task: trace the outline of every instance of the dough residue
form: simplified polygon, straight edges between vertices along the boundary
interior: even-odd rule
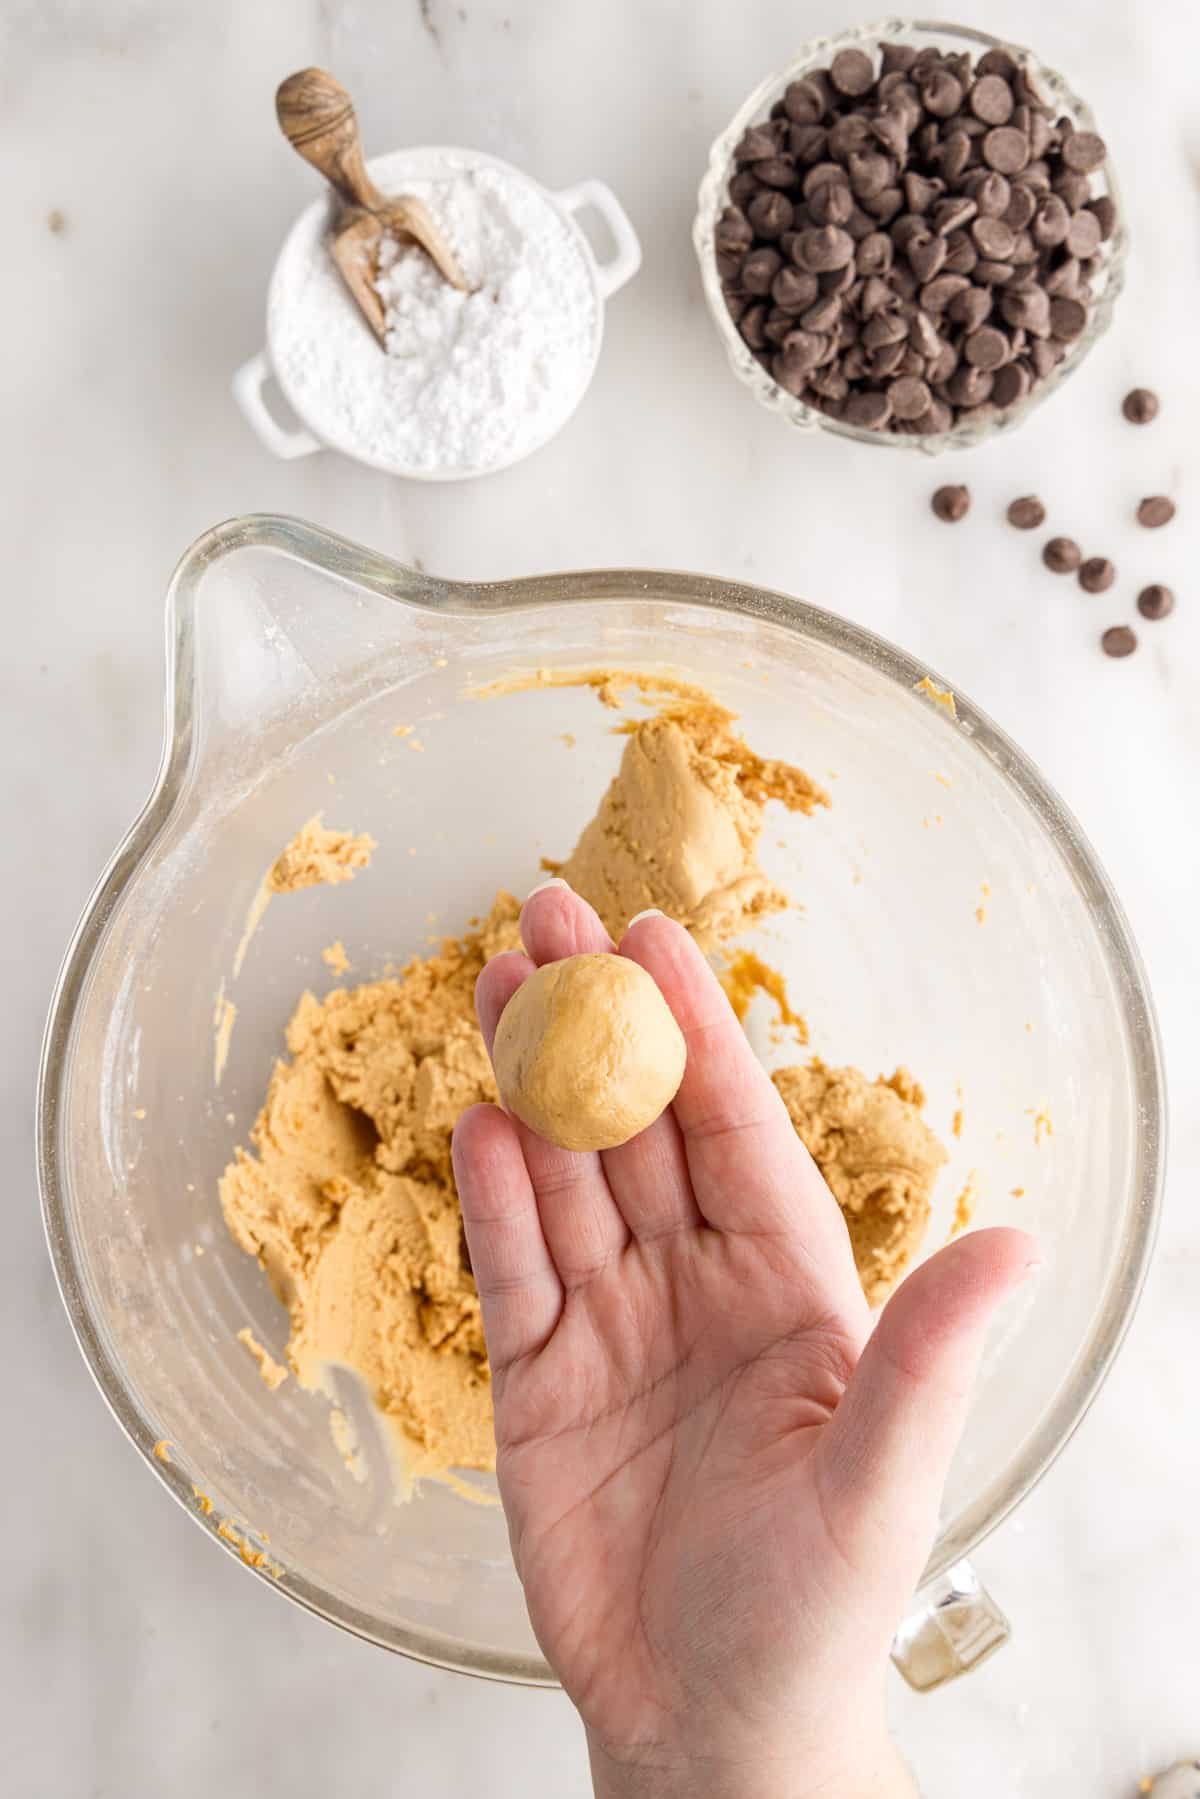
[[[372,836],[325,828],[322,824],[322,814],[318,813],[308,820],[280,853],[266,876],[267,889],[273,894],[289,893],[315,885],[336,885],[353,879],[356,873],[369,866],[376,843]]]
[[[945,1149],[921,1116],[924,1093],[905,1068],[873,1081],[854,1067],[830,1068],[815,1059],[807,1065],[776,1070],[772,1077],[795,1127],[840,1206],[848,1228],[860,1282],[873,1307],[882,1303],[919,1247],[928,1224],[933,1184],[947,1157]]]
[[[790,1003],[783,975],[751,950],[740,950],[717,972],[738,1021],[744,1023],[756,992],[762,992],[771,1000],[776,1008],[778,1028],[791,1030],[800,1044],[807,1047],[809,1040],[809,1030],[805,1018],[794,1010]]]
[[[335,977],[339,978],[350,970],[351,962],[340,937],[321,951],[322,958]]]
[[[247,1350],[256,1364],[261,1378],[270,1391],[276,1391],[288,1377],[288,1370],[273,1357],[263,1344],[258,1341],[248,1325],[237,1332],[237,1339]]]

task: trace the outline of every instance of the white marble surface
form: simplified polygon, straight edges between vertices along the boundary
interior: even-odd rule
[[[39,1032],[59,954],[93,879],[150,783],[158,752],[162,591],[176,556],[208,524],[247,509],[286,509],[449,574],[495,575],[586,564],[661,564],[743,576],[836,606],[928,659],[999,719],[1038,761],[1080,816],[1114,877],[1145,949],[1160,1009],[1174,1099],[1173,1165],[1159,1258],[1129,1344],[1090,1418],[1037,1493],[977,1559],[1017,1626],[1014,1643],[976,1675],[925,1701],[895,1691],[896,1727],[931,1799],[1122,1799],[1145,1771],[1200,1747],[1200,1680],[1193,1597],[1200,1581],[1200,1441],[1195,1430],[1200,1280],[1200,1056],[1196,1053],[1200,600],[1194,590],[1200,131],[1193,101],[1200,18],[1186,0],[960,0],[965,20],[1034,43],[1092,98],[1117,157],[1137,239],[1130,290],[1089,370],[1021,434],[953,466],[977,495],[973,522],[950,534],[926,512],[934,470],[921,461],[795,439],[733,384],[704,315],[688,235],[704,148],[750,85],[809,35],[850,21],[834,0],[497,0],[259,0],[252,8],[224,0],[8,0],[0,10],[0,165],[7,171],[0,349],[4,401],[0,472],[6,650],[0,669],[7,1015],[1,1116],[8,1216],[0,1304],[6,1529],[0,1542],[0,1722],[7,1792],[33,1799],[82,1795],[317,1799],[408,1794],[579,1795],[588,1790],[577,1728],[562,1696],[478,1684],[392,1659],[286,1606],[185,1525],[107,1418],[70,1339],[43,1248],[30,1150],[30,1105]],[[411,488],[329,456],[286,467],[259,450],[230,405],[228,374],[259,343],[264,283],[279,238],[313,183],[277,137],[270,97],[280,75],[311,60],[335,68],[357,95],[368,143],[471,142],[522,164],[552,185],[599,174],[623,196],[646,242],[643,274],[613,305],[597,385],[559,443],[526,465],[474,488]],[[1119,592],[1098,601],[1039,572],[1034,546],[996,521],[1009,496],[1037,488],[1066,527],[1121,565]],[[1101,659],[1095,639],[1153,577],[1177,585],[1181,607],[1126,665]],[[1162,488],[1182,495],[1180,522],[1153,540],[1128,523],[1130,497]],[[1152,432],[1122,426],[1115,406],[1134,379],[1163,388],[1168,404]]]

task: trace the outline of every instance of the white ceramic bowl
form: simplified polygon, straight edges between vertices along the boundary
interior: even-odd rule
[[[601,349],[605,300],[634,276],[641,263],[641,247],[631,222],[608,185],[592,178],[553,193],[516,168],[483,152],[453,147],[423,147],[393,151],[368,163],[369,177],[385,193],[402,192],[407,184],[480,169],[500,170],[536,194],[564,225],[580,254],[580,280],[589,287],[594,325],[591,355],[576,391],[568,395],[540,438],[485,466],[418,467],[374,452],[312,387],[301,387],[289,374],[286,360],[276,352],[285,327],[293,323],[303,276],[316,264],[321,310],[343,305],[353,313],[354,305],[324,245],[336,205],[330,193],[317,199],[297,219],[280,250],[268,288],[266,348],[237,369],[232,382],[235,400],[264,447],[287,461],[330,447],[372,467],[411,479],[435,481],[465,480],[512,466],[548,443],[573,414],[587,390]],[[611,258],[599,261],[577,219],[590,209],[602,219],[614,244]],[[278,423],[267,405],[263,390],[272,376],[303,428]],[[382,355],[365,321],[360,321],[363,359]]]

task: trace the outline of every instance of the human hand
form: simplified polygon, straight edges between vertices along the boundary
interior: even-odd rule
[[[685,931],[661,915],[646,915],[628,929],[618,951],[641,963],[658,983],[687,1039],[688,1065],[672,1108],[636,1139],[601,1155],[559,1151],[493,1106],[466,1112],[454,1133],[455,1172],[492,1366],[499,1482],[518,1571],[539,1643],[585,1721],[597,1794],[784,1799],[911,1793],[884,1726],[884,1678],[891,1641],[933,1541],[944,1477],[961,1430],[984,1333],[997,1303],[1037,1264],[1031,1239],[1012,1229],[976,1230],[936,1254],[901,1286],[872,1330],[841,1215],[736,1021],[715,976]],[[613,947],[593,910],[563,885],[539,890],[522,910],[522,939],[529,953],[497,956],[479,978],[476,1004],[489,1051],[503,1006],[536,964]]]

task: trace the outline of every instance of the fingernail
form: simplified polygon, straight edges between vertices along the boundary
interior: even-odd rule
[[[570,891],[569,883],[559,877],[555,876],[544,881],[530,890],[526,897],[526,902],[540,893],[549,889],[560,888]]]
[[[640,912],[630,919],[626,927],[627,931],[644,919],[667,916],[658,908],[649,908]]]

